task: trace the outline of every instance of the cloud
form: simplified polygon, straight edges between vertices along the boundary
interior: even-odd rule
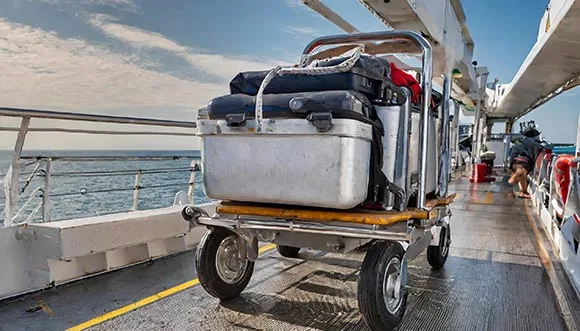
[[[133,49],[118,48],[119,44],[91,42],[80,37],[64,38],[56,32],[9,21],[0,16],[0,107],[30,108],[127,116],[161,118],[179,120],[195,120],[196,110],[206,105],[211,98],[228,93],[228,81],[239,71],[268,69],[276,65],[289,62],[272,59],[216,54],[178,43],[161,34],[126,25],[109,15],[98,14],[86,16],[89,24],[109,38]],[[197,139],[134,136],[96,136],[69,134],[34,133],[27,137],[26,148],[58,149],[159,148],[198,148]],[[74,123],[62,121],[33,120],[33,127],[62,127],[83,129],[134,130],[148,130],[142,127],[120,126],[97,123]],[[0,149],[13,148],[15,133],[0,132]],[[184,63],[175,68],[172,61],[159,55],[159,51],[182,58]],[[178,77],[171,74],[181,71],[183,64],[199,72]],[[19,121],[14,119],[1,118],[2,126],[18,127]],[[202,79],[205,72],[219,80],[210,84]],[[125,0],[83,0],[101,3],[105,1],[123,3]],[[62,3],[70,0],[42,0]]]
[[[281,64],[285,65],[289,64],[288,61],[278,61],[270,59],[262,59],[234,56],[229,56],[204,52],[198,49],[182,45],[172,40],[161,34],[122,24],[118,22],[115,18],[108,15],[100,14],[92,14],[88,21],[91,25],[102,32],[109,37],[123,42],[133,47],[138,48],[160,49],[171,53],[180,57],[189,63],[192,67],[196,69],[217,77],[223,82],[227,82],[237,73],[241,71],[266,70]]]
[[[287,6],[292,8],[301,7],[302,5],[301,0],[285,0],[285,2]]]
[[[119,23],[116,18],[106,14],[92,14],[89,19],[89,23],[109,37],[118,39],[130,44],[135,47],[152,48],[158,48],[179,53],[186,52],[188,48],[180,45],[175,42],[168,39],[160,34],[143,30],[138,28]]]
[[[89,113],[105,113],[124,116],[161,118],[179,120],[195,120],[195,111],[205,105],[213,96],[227,94],[227,86],[179,79],[170,75],[145,69],[139,58],[118,53],[77,38],[62,39],[56,33],[20,24],[13,23],[0,18],[0,105],[4,107],[32,108]],[[35,133],[28,136],[26,148],[60,149],[77,148],[197,148],[197,140],[181,138],[97,136]],[[149,128],[93,123],[76,123],[60,121],[32,120],[32,127],[71,127],[83,129],[133,130],[146,130]],[[15,133],[0,132],[0,149],[13,148]],[[18,127],[19,120],[1,117],[2,126]]]
[[[93,45],[84,40],[74,38],[62,39],[55,33],[24,25],[9,22],[0,18],[0,97],[0,104],[4,106],[55,108],[70,110],[80,110],[152,107],[159,108],[196,108],[206,103],[211,95],[223,94],[226,90],[225,86],[184,80],[162,73],[147,70],[137,64],[138,60],[133,57],[113,52],[106,48]]]
[[[315,11],[306,5],[302,3],[302,0],[285,0],[285,5],[293,10],[302,11],[309,14],[314,17],[320,18],[320,15]]]
[[[286,25],[288,26],[282,26],[281,29],[286,32],[294,35],[298,35],[311,37],[315,38],[320,36],[321,34],[319,31],[313,28],[309,27],[290,26]]]
[[[136,14],[140,12],[140,7],[132,0],[69,0],[27,0],[30,1],[36,1],[45,3],[53,5],[72,6],[78,5],[89,6],[106,6],[114,8],[120,10],[130,12]]]
[[[120,8],[130,8],[135,9],[139,8],[137,4],[132,0],[82,0],[81,2],[86,4],[95,5],[103,5]]]

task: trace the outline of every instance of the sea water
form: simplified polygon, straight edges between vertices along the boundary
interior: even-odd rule
[[[172,156],[176,159],[164,160],[73,161],[60,161],[56,160],[51,163],[51,174],[49,190],[50,211],[51,221],[109,214],[131,210],[132,207],[136,172],[140,169],[144,171],[173,168],[179,168],[179,170],[160,171],[156,173],[143,173],[140,180],[139,201],[138,209],[141,210],[172,206],[176,195],[180,191],[187,192],[190,175],[189,167],[193,158],[199,158],[200,151],[33,151],[29,151],[22,154],[28,156],[77,157],[81,156],[86,157],[111,156],[116,157],[149,157]],[[194,203],[203,203],[211,201],[203,194],[201,172],[195,172]],[[44,186],[44,177],[36,176],[21,195],[20,205],[21,207],[36,188]],[[4,180],[11,162],[12,155],[11,151],[0,151],[0,180]],[[22,164],[33,163],[23,169],[19,185],[23,187],[29,173],[33,170],[35,160],[23,160]],[[0,223],[4,221],[5,195],[3,186],[0,182]],[[42,201],[41,194],[34,194],[30,205],[23,214],[24,219],[32,211],[33,207]],[[34,220],[39,221],[42,213],[40,210]],[[127,171],[128,173],[113,173],[116,171]]]
[[[575,145],[565,145],[561,146],[554,146],[553,150],[551,151],[556,154],[569,154],[574,155],[576,150],[576,149]]]

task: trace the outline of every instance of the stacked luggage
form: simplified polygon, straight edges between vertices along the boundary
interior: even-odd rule
[[[213,99],[208,105],[206,119],[198,122],[199,134],[202,138],[202,167],[204,187],[207,196],[214,199],[267,204],[277,204],[342,209],[362,208],[385,209],[405,209],[409,196],[407,185],[395,185],[392,179],[385,175],[383,162],[390,159],[383,156],[383,142],[385,127],[377,113],[378,107],[401,107],[408,102],[402,87],[394,85],[391,76],[391,65],[387,60],[373,56],[362,54],[347,71],[318,74],[290,73],[275,76],[264,86],[261,107],[261,121],[256,121],[256,97],[269,71],[243,72],[234,77],[230,84],[230,94]],[[312,68],[332,67],[345,61],[346,56],[310,64]],[[420,130],[417,125],[412,131]]]

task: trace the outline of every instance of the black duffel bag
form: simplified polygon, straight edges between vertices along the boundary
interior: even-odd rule
[[[264,94],[275,94],[288,93],[311,92],[334,90],[349,90],[361,92],[371,100],[386,98],[387,87],[392,87],[390,76],[390,63],[386,60],[378,57],[362,55],[349,71],[325,74],[285,74],[274,77],[265,89]],[[230,94],[239,94],[256,95],[262,82],[269,71],[252,71],[238,73],[230,83]],[[318,62],[316,67],[327,67],[334,66],[348,59],[347,56],[326,61]]]

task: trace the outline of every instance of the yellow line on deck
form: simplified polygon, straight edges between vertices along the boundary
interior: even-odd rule
[[[472,199],[470,202],[470,203],[475,204],[485,204],[489,205],[493,203],[493,201],[492,192],[488,191],[486,191],[485,196],[483,200],[476,199]]]
[[[535,222],[531,214],[530,213],[527,201],[524,201],[524,207],[528,222],[535,236],[537,245],[535,245],[540,259],[548,275],[548,277],[554,291],[556,297],[556,301],[568,330],[579,330],[574,319],[566,298],[563,292],[562,286],[554,270],[553,264],[549,254],[544,244],[543,239]]]
[[[195,286],[199,284],[199,279],[197,278],[157,293],[125,306],[109,312],[77,325],[67,329],[64,331],[80,331],[99,324],[125,314],[152,303]],[[276,244],[269,244],[259,248],[259,253],[261,254],[276,247]]]
[[[487,191],[485,195],[485,200],[486,204],[492,204],[492,193],[489,191]]]

